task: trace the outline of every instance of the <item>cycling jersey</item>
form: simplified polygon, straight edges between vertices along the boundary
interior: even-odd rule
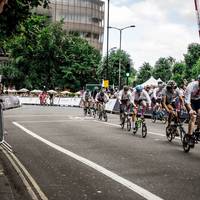
[[[156,99],[161,99],[162,97],[162,89],[158,88],[155,88],[153,91],[153,97],[156,101]]]
[[[118,98],[121,102],[122,103],[129,101],[131,101],[131,93],[129,90],[125,95],[125,93],[123,90],[119,92],[119,94]]]
[[[89,101],[91,98],[91,96],[90,92],[84,92],[83,97],[84,102],[85,101]]]
[[[101,94],[99,93],[98,92],[95,98],[96,101],[99,102],[105,103],[109,101],[109,97],[105,92],[103,96],[99,95]]]
[[[166,104],[170,104],[175,103],[177,99],[182,96],[180,91],[179,88],[178,88],[174,90],[173,91],[173,92],[168,91],[166,87],[162,90],[162,96],[166,96]]]
[[[143,89],[142,92],[139,93],[134,89],[132,93],[132,98],[133,102],[138,102],[142,100],[148,101],[146,102],[150,105],[151,104],[151,100],[149,95],[147,91]]]
[[[192,103],[191,102],[191,100],[200,100],[200,86],[198,81],[194,81],[190,83],[189,84],[186,89],[185,94],[185,102],[188,104]]]

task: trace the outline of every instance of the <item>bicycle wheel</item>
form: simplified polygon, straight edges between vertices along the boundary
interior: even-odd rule
[[[166,136],[169,142],[171,142],[173,138],[172,132],[172,128],[170,127],[166,127]]]
[[[144,139],[147,135],[147,127],[145,123],[143,123],[142,126],[142,136]]]
[[[122,129],[124,129],[125,121],[125,117],[123,116],[121,116],[121,124],[120,124]]]
[[[87,114],[87,108],[84,108],[84,116],[88,115]]]
[[[104,119],[106,123],[108,120],[107,114],[104,110]]]
[[[93,113],[93,118],[96,118],[96,111],[93,109],[92,115]]]
[[[157,122],[156,121],[156,115],[154,114],[153,113],[151,118],[153,123]]]
[[[186,133],[186,135],[184,135],[182,145],[183,143],[183,146],[184,152],[188,153],[190,150],[190,145],[188,144],[189,142],[189,137]]]
[[[163,116],[161,119],[162,123],[165,124],[166,124],[168,120],[167,116]]]
[[[179,128],[180,132],[180,138],[183,144],[183,139],[186,134],[186,133],[183,127],[181,127]]]
[[[99,115],[99,120],[102,120],[102,112],[100,110]]]
[[[92,111],[89,107],[88,109],[88,114],[91,118],[92,116]]]
[[[128,117],[127,122],[127,131],[130,131],[131,129],[131,121]]]

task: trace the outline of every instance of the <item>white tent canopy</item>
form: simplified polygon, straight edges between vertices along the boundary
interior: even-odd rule
[[[144,86],[148,86],[146,85],[151,86],[157,86],[158,82],[152,75],[149,79],[150,80],[148,80],[142,84],[140,85]]]
[[[54,90],[48,90],[47,92],[51,94],[56,94],[58,93]]]
[[[29,90],[25,88],[21,88],[23,89],[18,90],[18,92],[23,93],[25,93],[29,91]]]
[[[62,91],[61,94],[71,94],[71,92],[67,91]]]
[[[157,82],[164,82],[159,78],[158,80],[157,78]]]

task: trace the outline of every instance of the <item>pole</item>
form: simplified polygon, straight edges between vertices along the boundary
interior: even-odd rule
[[[198,0],[194,0],[196,13],[197,17],[198,27],[199,37],[200,39],[200,17],[199,8],[199,4]]]
[[[110,0],[108,0],[108,4],[107,19],[107,55],[106,70],[106,78],[108,81],[108,73],[109,59],[109,24],[110,10]]]
[[[0,142],[1,144],[4,140],[4,132],[3,119],[3,110],[2,112],[3,109],[1,101],[0,103]]]
[[[119,50],[120,54],[119,61],[119,81],[118,79],[119,85],[119,91],[121,88],[121,50],[122,36],[122,29],[118,29],[120,30],[120,44],[119,48],[120,52]]]
[[[56,11],[57,7],[56,9],[57,5],[57,0],[55,0],[55,15],[54,20],[56,23],[56,19],[57,9]]]
[[[129,77],[127,75],[126,85],[128,85],[128,79]]]

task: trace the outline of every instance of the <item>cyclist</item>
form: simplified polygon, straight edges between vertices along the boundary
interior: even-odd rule
[[[141,117],[144,118],[144,112],[148,109],[149,109],[151,104],[151,100],[149,95],[147,91],[144,89],[142,85],[137,85],[133,91],[131,96],[132,98],[132,100],[134,108],[139,107],[137,106],[142,106],[142,112]],[[133,114],[132,123],[133,132],[136,132],[135,125],[136,118],[137,114],[137,109],[135,109]]]
[[[192,133],[195,125],[196,119],[196,115],[200,115],[200,74],[197,79],[197,81],[193,81],[190,83],[188,85],[185,92],[185,99],[186,107],[190,117],[190,119],[188,127],[188,134],[190,138],[189,143],[189,145],[194,145],[194,141],[192,137]],[[200,127],[200,119],[199,117],[197,124],[197,130],[195,131],[199,131]]]
[[[128,86],[124,86],[123,88],[124,89],[120,91],[118,97],[118,98],[120,105],[120,122],[122,117],[122,116],[125,111],[125,109],[129,109],[131,101],[131,94],[130,90]]]
[[[178,115],[177,112],[177,105],[179,102],[183,109],[184,107],[185,109],[184,102],[181,92],[177,86],[176,82],[172,80],[169,80],[165,88],[163,88],[162,93],[162,102],[163,106],[169,115],[168,119],[168,123],[167,127],[168,127],[172,124],[171,123],[173,116],[175,116],[177,120]]]
[[[162,108],[162,103],[161,105],[162,99],[162,92],[164,85],[162,81],[159,81],[158,83],[158,87],[157,87],[153,90],[152,99],[153,109],[153,113],[154,115],[157,110],[161,110]]]
[[[108,102],[109,101],[109,97],[106,93],[106,92],[102,90],[98,93],[97,94],[95,98],[96,104],[97,102],[97,106],[98,112],[100,108],[100,104],[104,104]]]
[[[92,98],[92,105],[91,106],[94,111],[95,115],[96,113],[97,107],[97,103],[95,99],[97,94],[99,93],[99,88],[97,87],[95,87],[91,94]]]
[[[88,108],[90,108],[91,105],[90,105],[92,98],[90,91],[87,89],[83,94],[82,101],[83,99],[84,111],[86,112]]]

